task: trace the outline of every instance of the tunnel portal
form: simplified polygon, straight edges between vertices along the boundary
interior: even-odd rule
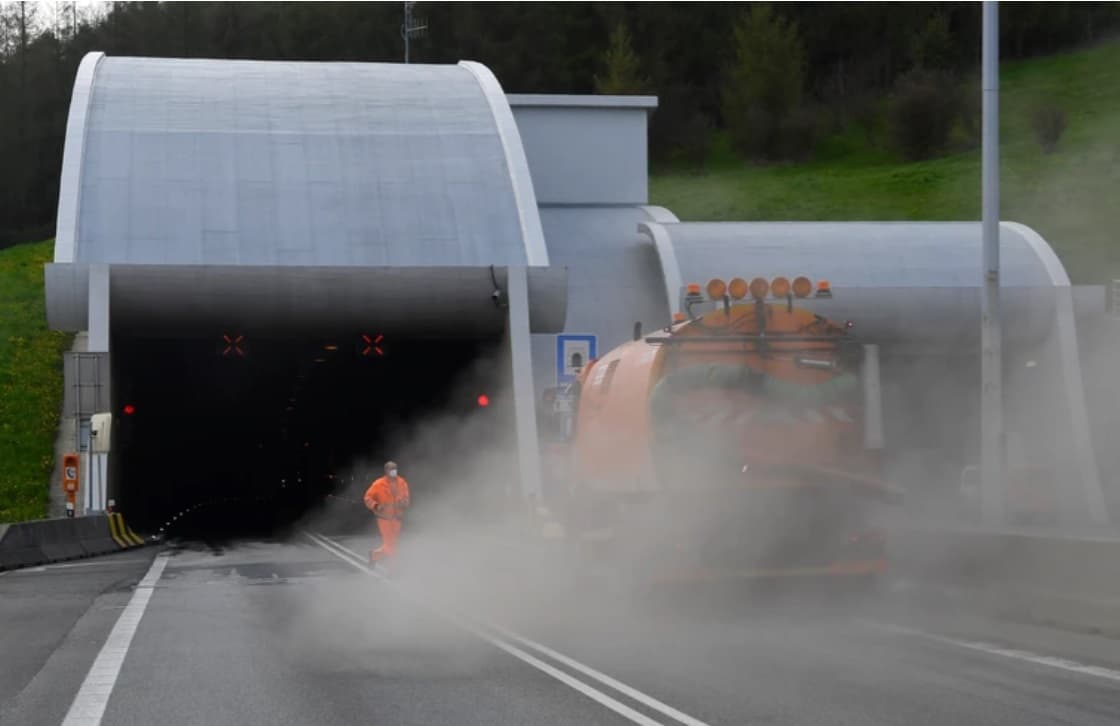
[[[418,489],[417,499],[428,498],[453,479],[454,462],[474,455],[456,446],[484,447],[483,437],[466,437],[468,429],[497,436],[508,419],[504,383],[509,376],[501,339],[420,339],[361,332],[348,337],[257,337],[237,331],[211,337],[113,338],[114,409],[119,412],[111,477],[114,490],[137,527],[184,536],[262,535],[284,529],[324,504],[328,495],[355,501],[386,458],[398,458]],[[408,461],[408,452],[422,452],[424,462]],[[439,438],[444,446],[425,446],[424,438]],[[448,438],[445,428],[460,434]]]

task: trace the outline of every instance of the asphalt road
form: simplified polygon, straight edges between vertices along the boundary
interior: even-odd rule
[[[287,542],[249,542],[226,548],[164,546],[99,559],[0,574],[0,724],[60,724],[68,715],[94,714],[80,722],[122,724],[909,724],[1120,724],[1120,640],[945,614],[908,612],[891,604],[834,605],[829,595],[793,602],[727,601],[727,594],[665,600],[589,590],[586,581],[517,547],[466,542],[412,543],[401,570],[392,581],[370,573],[359,563],[370,541],[300,537]]]

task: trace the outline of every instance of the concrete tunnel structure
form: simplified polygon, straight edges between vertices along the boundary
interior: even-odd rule
[[[897,481],[945,479],[922,459],[934,451],[948,471],[976,462],[971,421],[978,398],[979,223],[681,223],[670,211],[648,205],[647,119],[657,104],[653,97],[505,95],[493,75],[480,64],[421,65],[116,58],[92,53],[77,73],[67,128],[54,260],[44,271],[50,328],[88,332],[87,349],[68,354],[65,417],[75,422],[76,447],[88,446],[85,422],[96,411],[117,412],[107,491],[139,526],[152,528],[174,512],[209,499],[272,492],[291,477],[317,482],[356,459],[404,455],[410,425],[437,416],[465,429],[511,434],[517,445],[507,469],[521,494],[542,495],[538,400],[555,379],[555,333],[594,333],[602,352],[630,338],[636,321],[648,330],[663,326],[679,308],[683,285],[716,276],[805,275],[831,280],[837,297],[816,303],[826,315],[849,318],[883,351],[889,477]],[[1002,232],[1011,426],[1023,424],[1032,465],[1061,470],[1060,514],[1067,521],[1107,518],[1089,430],[1073,316],[1104,300],[1096,291],[1076,296],[1052,249],[1031,229],[1005,222]],[[417,447],[405,468],[418,480],[455,480],[456,458],[495,440],[465,436],[458,445]],[[306,497],[289,494],[296,514],[323,492],[305,484]],[[914,386],[914,370],[937,371],[936,385]],[[509,392],[478,411],[476,393]],[[920,426],[909,414],[926,406]],[[1015,374],[1029,360],[1030,377]]]

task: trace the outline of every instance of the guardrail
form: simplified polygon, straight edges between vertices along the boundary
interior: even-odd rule
[[[40,520],[9,524],[0,529],[0,570],[14,569],[117,552],[146,544],[145,540],[130,529],[120,513],[96,515],[73,518]]]

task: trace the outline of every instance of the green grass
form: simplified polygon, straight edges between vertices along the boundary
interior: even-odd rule
[[[1005,64],[1001,73],[1001,151],[1002,217],[1033,226],[1054,246],[1075,283],[1099,283],[1120,276],[1120,82],[1120,40],[1086,50],[1034,60]],[[666,170],[655,173],[650,182],[651,202],[668,207],[684,220],[957,220],[980,219],[980,157],[978,149],[924,162],[908,163],[853,129],[822,140],[813,163],[778,166],[752,166],[734,157],[723,138],[717,139],[705,175]],[[1067,128],[1055,154],[1042,154],[1030,128],[1030,111],[1041,99],[1053,102],[1067,113]]]
[[[59,422],[63,386],[62,371],[62,352],[69,347],[70,335],[47,331],[42,266],[52,258],[53,241],[20,245],[0,251],[0,523],[46,517],[49,499],[49,480],[53,459],[53,446]]]

